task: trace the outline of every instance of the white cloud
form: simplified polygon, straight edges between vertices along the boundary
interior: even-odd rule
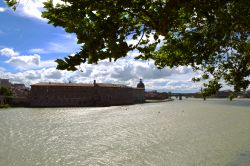
[[[27,17],[38,19],[44,21],[46,21],[47,20],[41,17],[41,12],[43,9],[43,2],[47,1],[45,0],[20,0],[16,10],[15,12],[22,16]]]
[[[41,61],[41,58],[39,54],[25,55],[20,55],[20,53],[15,51],[11,48],[4,48],[0,50],[0,55],[8,57],[9,59],[4,62],[8,64],[9,64],[20,70],[37,69],[42,68],[55,67],[56,65],[57,64],[53,61],[55,60],[45,60]]]
[[[7,11],[6,10],[6,8],[0,7],[0,13],[3,12]]]
[[[176,68],[175,67],[176,72],[180,74],[185,74],[189,73],[193,71],[192,68],[193,67],[187,66],[180,66]]]
[[[18,56],[12,57],[8,60],[6,61],[5,62],[11,65],[20,70],[38,69],[43,68],[54,67],[56,66],[56,62],[55,64],[54,60],[48,60],[42,61],[40,55],[36,54],[33,55],[22,56]]]
[[[30,49],[29,52],[30,53],[43,54],[48,52],[43,49],[39,48],[32,48],[34,49]]]
[[[97,65],[93,65],[85,64],[81,65],[82,73],[78,72],[76,76],[72,75],[71,78],[77,82],[85,81],[89,82],[95,79],[99,82],[122,83],[131,86],[135,86],[139,79],[139,78],[143,78],[147,86],[147,88],[152,89],[156,88],[158,89],[162,89],[166,88],[170,89],[171,87],[166,84],[159,86],[159,83],[156,84],[156,80],[164,83],[168,82],[170,77],[175,78],[175,77],[179,78],[178,82],[190,82],[191,78],[193,77],[194,73],[184,67],[182,68],[176,68],[172,69],[166,68],[160,70],[155,67],[153,61],[138,61],[131,59],[124,58],[114,62],[102,61]],[[190,86],[186,86],[186,88],[193,88]],[[188,78],[183,76],[188,75]]]
[[[160,70],[155,67],[153,60],[147,61],[135,60],[130,57],[121,58],[115,62],[109,62],[108,60],[104,60],[100,61],[97,65],[85,64],[81,65],[78,71],[61,71],[56,69],[56,63],[52,60],[47,60],[45,61],[41,60],[41,56],[37,54],[32,54],[30,55],[21,55],[9,56],[9,60],[5,61],[21,71],[17,73],[13,73],[6,71],[0,70],[1,77],[10,78],[14,82],[24,83],[28,85],[40,82],[70,82],[68,81],[79,83],[91,83],[95,80],[100,83],[118,83],[123,84],[134,87],[138,82],[140,78],[143,78],[147,90],[151,90],[156,89],[162,91],[187,91],[185,92],[194,91],[198,91],[200,88],[200,84],[196,84],[191,82],[191,78],[198,73],[194,73],[190,67],[180,67],[171,69],[167,68]]]
[[[18,73],[18,75],[22,75],[23,79],[28,80],[36,80],[41,78],[41,73],[39,71],[31,70],[30,71],[26,71],[22,73]]]
[[[92,83],[95,78],[99,83],[103,82],[110,83],[119,83],[124,84],[130,86],[136,86],[140,78],[138,73],[136,73],[136,67],[142,65],[132,61],[128,64],[125,63],[128,63],[122,60],[118,63],[103,62],[97,65],[92,65],[86,64],[82,65],[82,72],[78,71],[64,71],[58,70],[54,67],[35,69],[23,71],[16,73],[12,73],[0,70],[0,74],[2,77],[11,79],[12,82],[24,83],[28,85],[40,82],[68,82],[70,81],[78,83]],[[200,89],[200,85],[194,83],[189,80],[191,79],[183,80],[173,80],[168,78],[168,76],[164,77],[160,77],[152,76],[153,77],[144,78],[144,82],[147,90],[151,90],[156,89],[160,91],[196,91]],[[170,71],[166,75],[176,76],[179,75],[184,75],[182,74],[177,74],[176,71],[168,70]],[[149,72],[149,70],[145,70],[145,72]],[[154,71],[157,76],[157,71]],[[120,65],[124,64],[124,66]]]
[[[19,54],[20,53],[16,52],[11,48],[4,48],[0,50],[0,55],[8,57],[18,56]]]
[[[36,69],[42,68],[55,67],[56,65],[55,61],[53,60],[41,60],[41,56],[39,54],[25,55],[20,55],[19,52],[14,51],[12,48],[4,48],[0,50],[0,55],[8,57],[9,59],[4,62],[13,66],[17,69],[21,70]]]
[[[54,67],[57,65],[55,61],[53,60],[47,60],[43,61],[44,60],[40,61],[39,67],[43,68]]]
[[[42,71],[42,75],[47,79],[52,79],[57,80],[58,79],[62,79],[63,75],[63,73],[62,75],[63,71],[57,70],[54,68],[50,68]]]
[[[18,69],[23,70],[36,67],[39,66],[40,62],[40,55],[36,54],[32,55],[26,56],[18,56],[12,57],[8,60],[5,62],[17,68]]]
[[[41,13],[44,9],[42,8],[44,7],[43,2],[45,2],[48,0],[20,0],[16,10],[15,13],[16,13],[21,16],[26,17],[37,19],[43,21],[47,21],[47,19],[41,17]],[[59,3],[61,4],[64,3],[60,0],[53,0],[53,3],[55,4]]]
[[[136,72],[135,72],[138,76],[146,79],[150,79],[165,78],[169,76],[175,72],[175,71],[168,68],[165,68],[161,70],[158,69],[154,66],[153,61],[151,61],[147,64],[139,65],[136,66]]]

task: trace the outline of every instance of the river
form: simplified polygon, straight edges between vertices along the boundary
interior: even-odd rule
[[[250,166],[250,100],[235,100],[231,102],[225,99],[211,99],[204,101],[197,99],[185,99],[169,102],[140,104],[137,105],[91,108],[13,108],[0,110],[0,166],[10,166],[14,165],[21,166],[48,165],[48,166],[77,165],[146,166],[239,166]]]

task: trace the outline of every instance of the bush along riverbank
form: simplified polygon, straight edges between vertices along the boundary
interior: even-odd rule
[[[9,108],[11,106],[8,104],[0,104],[0,109],[3,108]]]

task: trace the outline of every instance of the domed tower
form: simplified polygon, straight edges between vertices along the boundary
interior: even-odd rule
[[[145,86],[143,82],[142,83],[142,79],[139,80],[141,81],[137,84],[137,88],[141,88],[145,89]]]

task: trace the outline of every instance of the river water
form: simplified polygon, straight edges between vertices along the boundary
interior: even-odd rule
[[[18,108],[4,109],[0,110],[0,166],[10,166],[14,165],[23,166],[46,165],[56,166],[57,165],[94,165],[159,166],[250,166],[250,100],[235,100],[231,102],[223,99],[212,99],[205,101],[197,99],[183,99],[185,100],[168,102],[141,104],[136,105],[99,108]]]

